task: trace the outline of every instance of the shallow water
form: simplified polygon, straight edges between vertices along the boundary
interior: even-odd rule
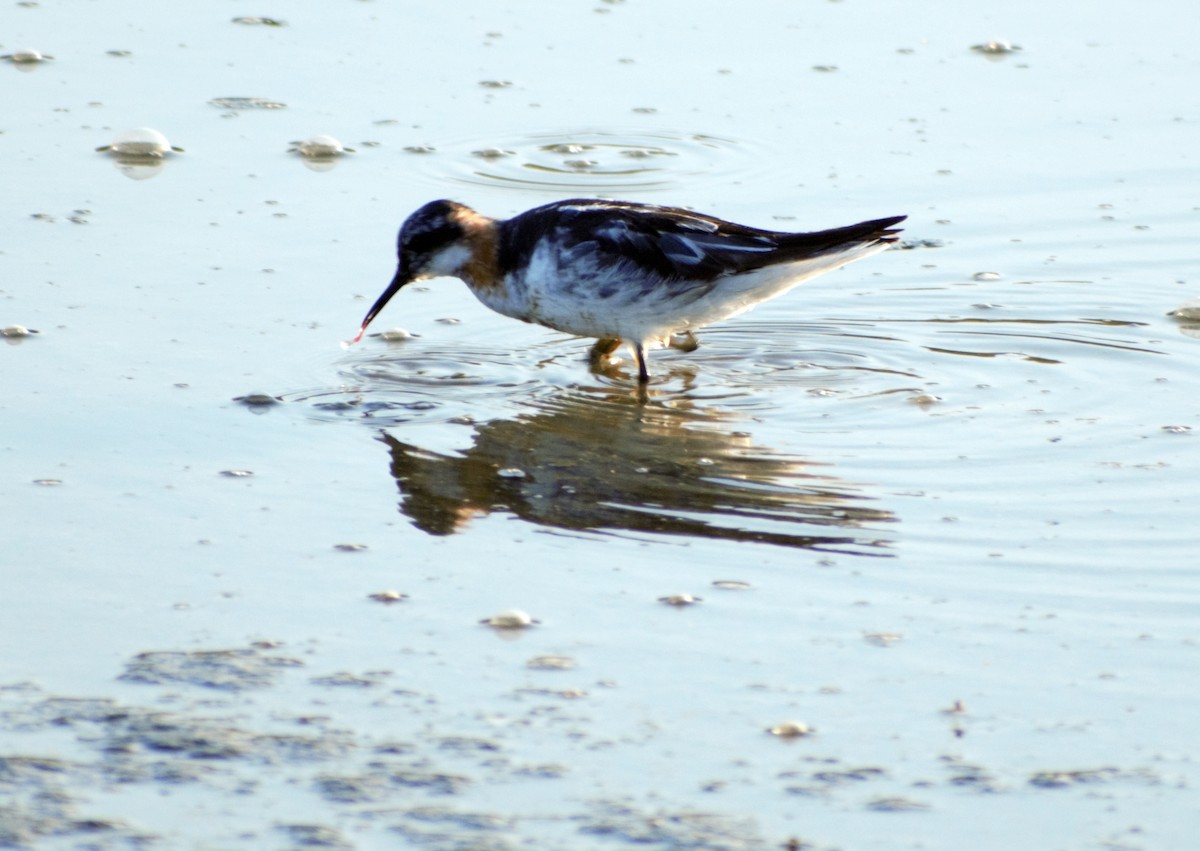
[[[1165,314],[1197,294],[1196,58],[1190,5],[1098,6],[1087,16],[1048,5],[753,4],[719,9],[681,3],[473,4],[416,10],[362,2],[203,10],[41,3],[8,10],[2,52],[34,48],[54,59],[0,67],[6,107],[0,142],[6,226],[0,239],[0,327],[21,323],[39,334],[0,338],[0,464],[6,535],[0,627],[0,843],[22,847],[700,848],[1159,849],[1188,847],[1196,827],[1197,505],[1200,329]],[[906,243],[701,333],[698,351],[652,353],[653,383],[640,399],[628,372],[589,374],[585,342],[492,315],[450,280],[404,290],[376,323],[413,334],[339,349],[392,274],[395,227],[425,200],[450,196],[497,216],[578,194],[680,204],[764,227],[812,229],[907,212]],[[134,161],[96,150],[130,127],[154,127],[183,151]],[[317,133],[335,136],[355,152],[315,161],[288,149]],[[524,631],[494,631],[478,621],[517,606],[541,622]],[[787,741],[765,730],[794,719],[816,731]],[[1007,38],[1021,50],[990,56],[970,49]],[[285,26],[232,21],[262,10]],[[391,588],[408,596],[389,605],[367,597]],[[659,601],[683,592],[702,599],[685,607]]]

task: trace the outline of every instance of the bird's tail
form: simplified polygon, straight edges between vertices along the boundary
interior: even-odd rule
[[[883,249],[895,242],[900,229],[892,227],[908,218],[902,215],[867,221],[843,227],[808,233],[790,234],[780,240],[780,247],[798,258],[827,254],[854,253],[854,259]],[[865,250],[866,254],[856,254],[859,249]]]
[[[738,291],[752,296],[741,305],[738,312],[780,294],[809,279],[885,250],[897,240],[898,229],[891,227],[904,220],[906,216],[895,216],[818,232],[785,234],[779,240],[780,251],[775,253],[771,264],[728,279],[723,284],[723,290],[730,295]]]

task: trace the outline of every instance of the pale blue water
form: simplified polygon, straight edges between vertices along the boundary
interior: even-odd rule
[[[56,58],[25,73],[1,64],[0,327],[19,322],[41,333],[0,347],[0,495],[5,527],[0,620],[0,839],[25,847],[189,847],[293,847],[317,835],[336,847],[775,848],[794,838],[820,849],[1170,849],[1188,847],[1200,817],[1192,720],[1196,715],[1198,332],[1165,314],[1197,293],[1195,26],[1185,3],[1069,9],[1037,4],[753,4],[726,8],[634,3],[459,5],[442,9],[356,2],[265,9],[43,4],[3,12],[3,53],[31,46]],[[654,353],[656,382],[642,405],[627,380],[589,375],[583,342],[491,315],[450,280],[400,295],[378,322],[419,336],[340,349],[392,273],[395,227],[425,200],[451,196],[497,217],[572,194],[677,203],[757,225],[805,230],[905,212],[911,248],[867,259],[703,334],[699,351]],[[279,641],[233,660],[268,671],[242,690],[217,689],[195,674],[162,675],[158,685],[118,678],[139,652],[241,649]],[[134,181],[94,149],[133,126],[154,126],[185,151]],[[326,171],[312,171],[288,146],[324,132],[357,149]],[[513,606],[543,622],[508,642],[477,622]],[[817,729],[813,737],[784,743],[763,730],[793,718]],[[571,671],[527,669],[529,658],[553,652],[576,660]],[[210,100],[259,96],[287,108],[230,110]],[[1022,50],[994,59],[969,48],[1007,38]],[[266,410],[231,401],[253,391],[283,399]],[[284,18],[284,28],[232,23],[242,13]],[[656,601],[682,591],[704,600],[680,611]],[[388,607],[366,597],[390,587],[410,596]],[[115,700],[114,706],[55,702],[60,697]],[[50,771],[19,757],[64,759]]]

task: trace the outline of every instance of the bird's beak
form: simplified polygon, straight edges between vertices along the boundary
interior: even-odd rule
[[[411,281],[402,265],[397,271],[393,279],[389,285],[366,314],[359,331],[353,342],[360,341],[366,329],[372,320],[380,313],[391,298],[405,285]]]

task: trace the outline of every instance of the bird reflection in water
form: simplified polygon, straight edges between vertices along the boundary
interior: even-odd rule
[[[731,430],[721,415],[692,409],[640,404],[626,397],[564,396],[539,403],[538,411],[477,426],[471,447],[460,453],[443,455],[409,444],[386,430],[379,436],[391,453],[391,471],[401,493],[400,508],[420,529],[437,536],[462,532],[473,518],[500,512],[551,529],[604,533],[638,533],[753,542],[866,555],[887,555],[887,542],[875,525],[896,520],[892,512],[869,506],[870,498],[819,469],[823,466],[751,445],[748,434]]]

